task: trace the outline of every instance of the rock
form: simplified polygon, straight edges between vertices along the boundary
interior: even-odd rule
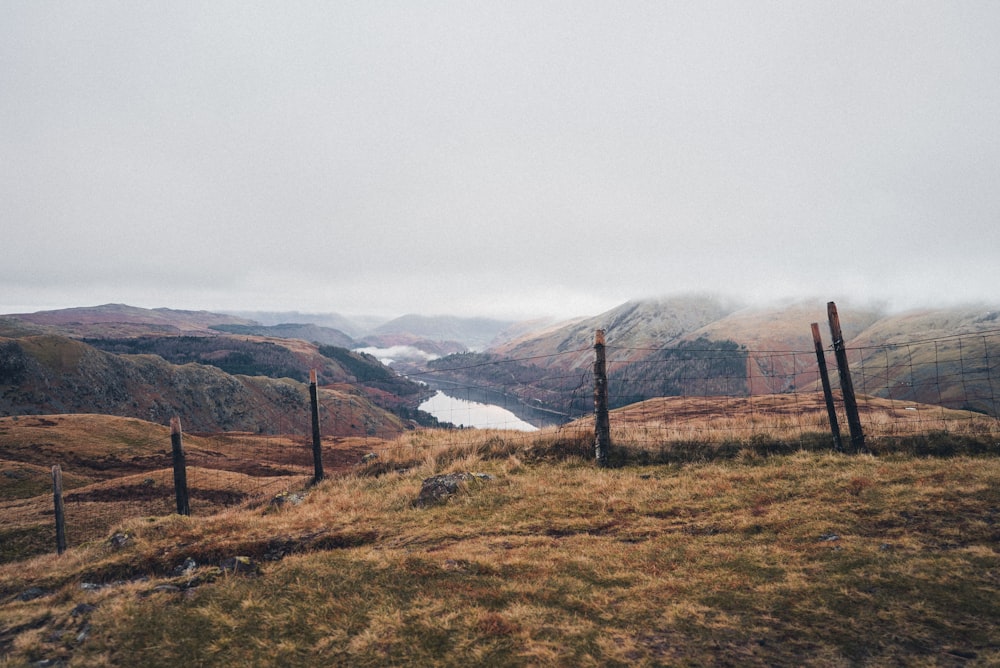
[[[192,558],[188,557],[184,562],[173,569],[173,575],[178,576],[189,575],[197,567],[197,563]]]
[[[274,497],[270,503],[270,507],[279,508],[287,504],[298,505],[302,503],[305,498],[305,494],[296,493],[282,492]]]
[[[827,534],[820,536],[819,540],[822,542],[831,542],[840,540],[840,536],[830,533],[832,534]]]
[[[259,566],[254,560],[246,556],[235,556],[224,560],[220,565],[224,572],[230,572],[242,574],[259,574],[260,571]]]
[[[378,453],[370,452],[362,456],[362,463],[366,463],[370,462],[379,458]]]
[[[113,534],[109,540],[109,544],[114,549],[121,549],[129,544],[133,541],[131,534],[124,532],[118,532]]]
[[[88,614],[96,609],[96,606],[89,604],[85,603],[81,603],[74,607],[70,614],[71,616],[76,617]]]
[[[413,504],[417,506],[426,506],[445,502],[460,489],[462,484],[474,481],[486,481],[494,479],[492,475],[479,473],[460,472],[456,473],[433,476],[423,481],[421,491]]]
[[[31,601],[51,594],[51,592],[45,590],[34,586],[29,588],[17,595],[16,600],[24,602]]]

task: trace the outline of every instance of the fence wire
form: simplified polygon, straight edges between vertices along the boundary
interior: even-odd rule
[[[663,454],[698,447],[747,448],[776,443],[785,447],[830,448],[832,436],[815,350],[755,350],[730,343],[698,342],[658,349],[606,346],[612,446]],[[1000,330],[846,349],[865,436],[872,441],[937,435],[981,439],[995,451],[1000,440]],[[427,407],[459,437],[469,427],[502,431],[505,441],[526,443],[565,436],[583,442],[593,438],[594,384],[593,349],[575,349],[549,355],[500,360],[475,355],[446,361],[409,377],[427,385]],[[252,432],[184,433],[191,512],[196,515],[239,504],[264,504],[308,486],[312,474],[311,435],[308,429],[308,398],[299,407]],[[97,465],[92,461],[65,462],[65,500],[70,545],[91,539],[125,517],[166,515],[175,512],[169,436],[165,427],[155,433],[128,437],[129,456],[107,453],[108,468],[95,483],[79,484],[73,467]],[[371,451],[409,448],[423,429],[404,416],[391,424],[377,421],[359,388],[324,388],[320,411],[324,464],[328,471],[351,470]],[[44,496],[6,504],[4,512],[19,525],[49,527],[50,501]],[[826,357],[840,429],[846,425],[838,370],[831,354]],[[42,416],[23,416],[23,420],[44,420]]]

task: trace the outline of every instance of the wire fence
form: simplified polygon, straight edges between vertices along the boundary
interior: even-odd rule
[[[611,445],[637,454],[635,461],[678,461],[694,453],[833,448],[829,407],[820,382],[820,368],[816,350],[753,350],[735,343],[701,340],[659,349],[608,345],[606,364]],[[873,452],[889,442],[921,442],[915,452],[947,454],[957,438],[977,442],[975,452],[1000,453],[1000,329],[846,349],[863,427]],[[429,398],[420,406],[453,427],[502,430],[504,442],[524,444],[576,440],[585,452],[594,438],[595,365],[593,348],[577,348],[547,355],[502,360],[478,354],[448,358],[410,377],[427,385]],[[124,517],[168,515],[175,512],[170,440],[165,426],[150,434],[148,424],[135,419],[109,442],[107,434],[59,454],[64,460],[69,542],[73,545],[94,537]],[[313,472],[312,438],[305,432],[303,414],[288,414],[256,432],[184,434],[191,514],[207,514],[227,505],[268,504],[309,485]],[[403,419],[390,427],[374,423],[359,394],[344,393],[322,404],[322,454],[328,470],[347,470],[360,464],[368,452],[412,448],[397,436],[421,431]],[[4,514],[16,525],[51,534],[51,498],[26,488],[25,497],[4,504]],[[836,364],[826,361],[835,410],[843,423],[843,398]],[[58,416],[23,416],[24,427],[52,428]],[[29,532],[5,536],[10,551],[40,539]],[[12,479],[21,474],[7,463],[3,474]]]
[[[831,433],[829,411],[820,381],[819,361],[815,350],[753,350],[734,343],[700,340],[662,349],[607,345],[607,370],[611,428],[620,443],[650,446],[681,442],[752,443],[767,439],[806,442]],[[846,348],[863,429],[872,440],[937,433],[996,438],[1000,421],[1000,329],[928,339]],[[486,360],[472,355],[467,364],[453,362],[412,376],[436,388],[444,398],[429,406],[442,421],[493,429],[526,429],[525,424],[592,428],[594,372],[581,361],[594,356],[591,349],[573,349],[549,356]],[[845,424],[839,370],[831,355],[824,358],[840,424]]]

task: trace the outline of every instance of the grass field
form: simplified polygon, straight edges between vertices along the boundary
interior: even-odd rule
[[[834,454],[802,416],[792,415],[798,435],[768,420],[761,402],[743,416],[730,403],[727,418],[751,426],[742,439],[712,430],[695,405],[659,403],[616,413],[611,423],[620,466],[603,470],[592,466],[587,423],[532,434],[480,431],[416,431],[390,442],[346,443],[329,479],[307,490],[303,502],[272,505],[261,494],[224,509],[206,503],[189,518],[160,512],[121,516],[62,554],[11,555],[0,569],[0,665],[228,665],[510,665],[939,666],[1000,665],[1000,462],[996,422],[969,416],[960,433],[938,428],[905,433],[872,435],[875,454]],[[488,473],[493,479],[469,482],[444,505],[414,505],[425,477],[459,471]],[[75,492],[91,492],[166,474],[162,468],[89,482],[82,471]],[[234,491],[251,482],[252,472],[227,471],[223,479]],[[49,497],[27,497],[29,490],[5,503],[52,503]],[[665,438],[668,409],[679,435]],[[368,448],[380,456],[362,465],[358,454]]]

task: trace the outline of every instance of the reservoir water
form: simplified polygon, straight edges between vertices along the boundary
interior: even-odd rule
[[[507,429],[525,431],[534,431],[538,428],[521,419],[511,411],[497,405],[457,398],[438,390],[434,396],[420,404],[419,409],[431,414],[439,420],[461,426],[488,429]]]

